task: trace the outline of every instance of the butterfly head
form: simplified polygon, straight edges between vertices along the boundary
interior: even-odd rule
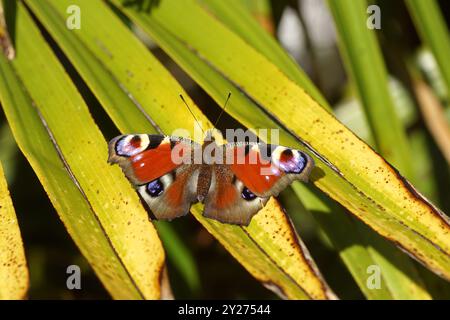
[[[225,142],[225,141],[222,134],[218,129],[214,128],[212,129],[208,129],[205,134],[204,142],[205,144],[214,142],[219,145],[224,144]]]

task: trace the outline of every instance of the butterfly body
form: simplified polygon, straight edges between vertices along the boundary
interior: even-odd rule
[[[141,197],[146,203],[156,218],[169,220],[187,214],[192,204],[198,202],[204,203],[204,216],[226,223],[248,225],[253,215],[259,211],[271,196],[275,196],[294,180],[306,181],[314,165],[313,159],[301,151],[280,146],[255,143],[218,144],[209,131],[202,145],[188,139],[170,136],[139,134],[118,136],[109,142],[109,162],[119,164],[127,177],[136,187]]]

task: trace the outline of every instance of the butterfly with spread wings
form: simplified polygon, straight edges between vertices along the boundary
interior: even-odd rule
[[[253,217],[265,204],[270,196],[276,196],[294,180],[307,181],[314,164],[313,158],[301,151],[282,146],[259,143],[239,143],[217,144],[213,131],[208,131],[202,145],[188,139],[170,136],[142,134],[120,135],[109,142],[109,162],[119,164],[127,177],[136,188],[138,192],[156,218],[170,220],[187,214],[192,204],[198,202],[204,203],[203,216],[229,224],[248,225]]]

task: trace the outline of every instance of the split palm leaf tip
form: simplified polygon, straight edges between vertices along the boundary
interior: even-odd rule
[[[159,236],[131,186],[117,167],[107,165],[107,140],[94,122],[87,105],[63,67],[65,63],[70,63],[119,130],[124,133],[169,133],[178,128],[190,129],[195,117],[207,127],[213,126],[177,81],[125,24],[124,19],[138,26],[221,106],[228,91],[232,94],[225,111],[245,128],[280,128],[280,143],[312,154],[316,165],[309,185],[292,184],[298,199],[313,215],[367,299],[428,299],[433,297],[429,284],[412,260],[396,248],[394,244],[444,279],[450,279],[450,229],[448,218],[414,189],[400,173],[334,117],[321,93],[276,42],[253,19],[241,2],[233,0],[229,7],[221,1],[162,0],[145,10],[135,1],[28,0],[16,3],[13,41],[16,57],[10,62],[4,56],[0,58],[0,98],[4,112],[17,143],[34,170],[68,232],[112,297],[131,299],[172,298],[165,265],[165,248],[169,260],[193,292],[199,290],[200,278],[192,253],[168,224],[157,225]],[[271,198],[264,209],[254,217],[248,227],[223,224],[203,217],[200,204],[192,208],[193,215],[250,274],[281,297],[293,299],[329,299],[335,297],[278,201]],[[386,71],[374,32],[365,27],[365,1],[328,1],[341,41],[341,51],[367,117],[377,150],[410,179],[415,181],[407,134],[394,110],[395,101],[389,96]],[[66,27],[67,7],[77,5],[82,13],[81,30],[70,30]],[[380,290],[371,290],[367,285],[367,267],[377,264],[382,269]],[[61,61],[42,35],[44,29],[69,61]],[[370,55],[358,56],[356,42],[370,51]],[[192,110],[192,116],[179,100],[180,92]],[[383,122],[385,113],[390,113],[391,125]],[[31,15],[42,25],[37,26]],[[327,279],[334,276],[323,272]]]

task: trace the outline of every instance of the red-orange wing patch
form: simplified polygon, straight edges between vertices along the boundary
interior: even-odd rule
[[[229,207],[233,205],[238,199],[238,193],[234,185],[230,183],[229,184],[219,183],[217,187],[218,188],[216,197],[215,201],[215,205],[218,210],[221,210]]]
[[[172,160],[172,152],[170,144],[163,144],[153,149],[146,150],[140,153],[129,158],[133,171],[134,177],[138,180],[143,183],[151,181],[160,177],[167,173],[172,171],[177,168],[181,164],[174,163]]]
[[[135,135],[125,135],[119,136],[111,140],[109,144],[109,157],[108,161],[111,163],[118,163],[133,184],[140,185],[150,182],[174,170],[184,163],[187,158],[191,156],[192,142],[160,135],[133,134]]]
[[[264,159],[259,151],[251,149],[246,152],[244,146],[234,147],[232,151],[234,156],[233,161],[230,166],[233,172],[240,181],[250,190],[257,195],[266,194],[275,184],[279,180],[283,173],[268,160]]]

